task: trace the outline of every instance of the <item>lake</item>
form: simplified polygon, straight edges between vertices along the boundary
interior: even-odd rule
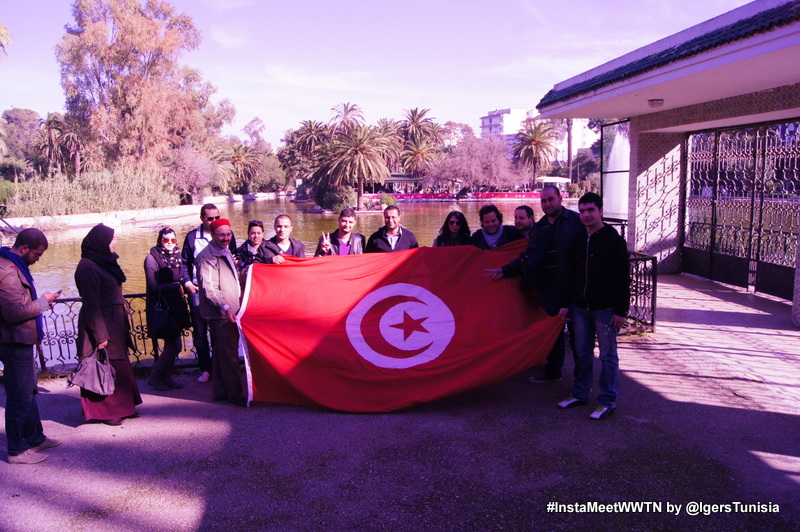
[[[275,235],[272,226],[276,216],[284,212],[292,217],[294,226],[292,236],[305,243],[307,256],[313,256],[321,232],[330,232],[337,228],[337,214],[306,213],[314,204],[296,204],[283,199],[219,204],[222,216],[231,219],[238,246],[246,239],[246,228],[250,220],[264,221],[267,239]],[[162,220],[124,224],[116,229],[119,261],[128,279],[123,288],[125,294],[145,292],[143,263],[162,226],[169,225],[176,230],[180,246],[187,232],[200,225],[198,205],[195,216],[183,216],[172,221]],[[40,261],[31,268],[39,293],[63,289],[63,297],[78,297],[73,276],[80,254],[81,241],[90,228],[47,231],[50,247]],[[478,211],[484,203],[472,201],[454,202],[425,202],[400,204],[403,225],[415,233],[421,246],[430,246],[437,235],[447,213],[453,210],[460,210],[466,215],[471,231],[479,229]],[[382,212],[375,211],[358,215],[355,231],[362,233],[366,237],[383,225]],[[495,203],[503,214],[505,224],[513,225],[514,209],[521,204],[517,201],[499,201]],[[543,215],[538,200],[530,204],[537,220]],[[13,238],[5,236],[2,244],[11,245]]]

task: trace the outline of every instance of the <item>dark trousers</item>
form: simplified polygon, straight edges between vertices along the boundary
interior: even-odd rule
[[[5,426],[9,456],[16,456],[30,448],[41,444],[45,439],[35,395],[37,383],[34,362],[34,346],[19,344],[0,344],[0,359],[4,366],[4,373],[3,377],[7,400],[5,414]]]
[[[209,321],[214,355],[212,361],[213,365],[212,380],[212,389],[213,399],[217,401],[235,401],[243,398],[243,388],[238,354],[239,334],[237,324],[226,319],[214,319]]]
[[[212,372],[212,367],[208,335],[209,321],[202,318],[199,309],[199,292],[194,293],[190,293],[188,298],[192,325],[193,342],[195,347],[198,361],[198,365],[201,372]]]
[[[559,379],[562,375],[562,370],[565,358],[565,337],[563,327],[554,345],[549,354],[545,365],[544,374],[544,378],[549,379]],[[560,309],[560,296],[557,292],[542,290],[539,299],[539,305],[549,316],[556,316]],[[570,344],[574,357],[575,349],[575,345],[572,324],[569,320],[567,326]]]

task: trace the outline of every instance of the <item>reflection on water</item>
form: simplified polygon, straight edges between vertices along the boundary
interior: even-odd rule
[[[333,231],[337,226],[337,214],[306,213],[312,204],[296,204],[280,199],[230,204],[218,204],[223,216],[231,219],[238,244],[244,241],[248,221],[256,219],[264,222],[267,238],[274,236],[272,225],[277,214],[288,213],[294,220],[293,237],[305,243],[307,256],[313,256],[320,233]],[[196,215],[168,220],[157,220],[126,224],[116,229],[117,247],[121,265],[128,279],[123,288],[124,293],[139,293],[145,290],[143,261],[156,240],[157,234],[161,227],[168,225],[175,229],[181,246],[186,233],[200,224],[198,205]],[[76,264],[80,257],[80,244],[88,228],[46,232],[51,245],[40,261],[31,269],[39,292],[64,290],[64,297],[78,297],[73,277]],[[478,211],[482,204],[477,202],[425,202],[401,204],[402,224],[413,231],[423,247],[431,245],[448,212],[457,210],[464,211],[472,231],[479,228]],[[359,214],[355,230],[367,236],[383,225],[382,213],[376,212]],[[496,203],[504,217],[504,223],[513,224],[514,210],[520,203],[502,201]],[[531,202],[537,221],[542,215],[539,202]],[[3,239],[3,245],[11,245],[14,240],[7,236]]]

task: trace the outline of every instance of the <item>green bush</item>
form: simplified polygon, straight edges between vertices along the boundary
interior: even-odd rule
[[[355,205],[357,198],[356,192],[350,187],[317,187],[314,192],[315,201],[321,207],[335,212],[339,212],[345,208]]]
[[[381,204],[384,205],[388,206],[393,205],[397,205],[397,201],[395,197],[393,195],[383,193],[385,194],[381,194],[380,199]]]

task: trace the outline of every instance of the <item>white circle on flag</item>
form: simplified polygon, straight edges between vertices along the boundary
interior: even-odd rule
[[[363,358],[376,366],[391,369],[403,369],[415,366],[434,360],[444,352],[455,334],[455,322],[453,314],[444,302],[430,291],[419,286],[406,283],[398,283],[382,287],[366,295],[349,313],[346,322],[347,335],[353,347]]]

